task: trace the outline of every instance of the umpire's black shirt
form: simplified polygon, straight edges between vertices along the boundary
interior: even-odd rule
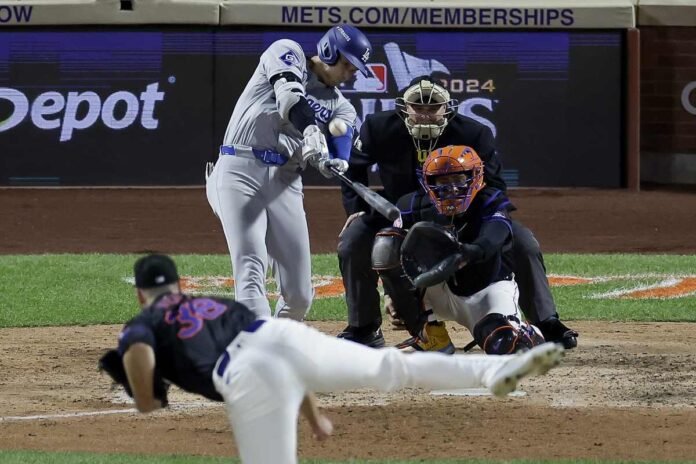
[[[423,163],[428,155],[429,141],[422,141],[423,152],[418,153],[411,135],[396,110],[373,113],[367,116],[360,130],[361,151],[353,150],[349,162],[349,168],[346,174],[352,180],[368,185],[368,170],[371,165],[377,163],[383,188],[382,195],[394,204],[405,194],[421,189],[418,178]],[[463,145],[470,146],[478,153],[484,164],[484,178],[486,186],[506,192],[506,185],[501,175],[501,165],[497,155],[492,134],[489,128],[468,117],[457,114],[449,122],[432,150],[450,145]],[[360,211],[370,212],[370,207],[347,186],[342,185],[343,204],[348,215]]]

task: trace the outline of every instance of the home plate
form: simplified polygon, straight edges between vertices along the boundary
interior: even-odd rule
[[[434,390],[430,392],[431,395],[438,396],[492,396],[492,393],[488,390],[484,388],[469,388],[467,389],[460,389],[438,390]],[[525,396],[526,392],[518,390],[510,393],[506,396],[515,397]]]

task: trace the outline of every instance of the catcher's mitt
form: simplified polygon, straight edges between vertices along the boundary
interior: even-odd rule
[[[431,222],[417,222],[409,231],[401,247],[401,263],[406,274],[416,287],[426,288],[445,281],[461,267],[466,263],[466,254],[462,252],[461,245],[455,236],[443,227]]]
[[[133,398],[133,394],[129,384],[121,356],[116,349],[112,349],[107,351],[99,360],[98,364],[99,370],[107,373],[112,379],[116,383],[121,385],[129,396]],[[153,396],[160,401],[163,407],[168,406],[168,392],[170,384],[163,379],[159,374],[155,373],[155,377],[153,383]]]

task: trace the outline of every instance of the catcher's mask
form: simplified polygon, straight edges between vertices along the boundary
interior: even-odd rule
[[[467,146],[448,146],[432,151],[423,164],[423,175],[421,181],[423,187],[430,197],[439,213],[448,216],[453,216],[464,213],[473,201],[478,192],[485,186],[483,163],[475,150]]]
[[[443,87],[427,79],[423,79],[407,88],[402,97],[397,98],[395,103],[399,113],[413,138],[417,140],[435,140],[441,135],[450,119],[456,114],[457,106],[457,101],[450,98],[449,92]]]

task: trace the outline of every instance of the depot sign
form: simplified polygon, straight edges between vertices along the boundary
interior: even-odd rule
[[[70,141],[76,131],[89,128],[101,121],[107,128],[121,131],[139,121],[142,127],[149,130],[157,129],[159,122],[154,115],[156,104],[165,99],[165,93],[159,91],[159,83],[153,83],[146,86],[146,90],[137,95],[127,91],[117,91],[103,98],[93,91],[63,93],[56,91],[48,91],[40,94],[30,102],[26,94],[19,90],[11,88],[0,88],[0,111],[4,111],[7,102],[11,103],[9,116],[0,113],[0,132],[8,131],[22,123],[27,117],[35,127],[45,130],[59,130],[59,141],[64,142]]]

